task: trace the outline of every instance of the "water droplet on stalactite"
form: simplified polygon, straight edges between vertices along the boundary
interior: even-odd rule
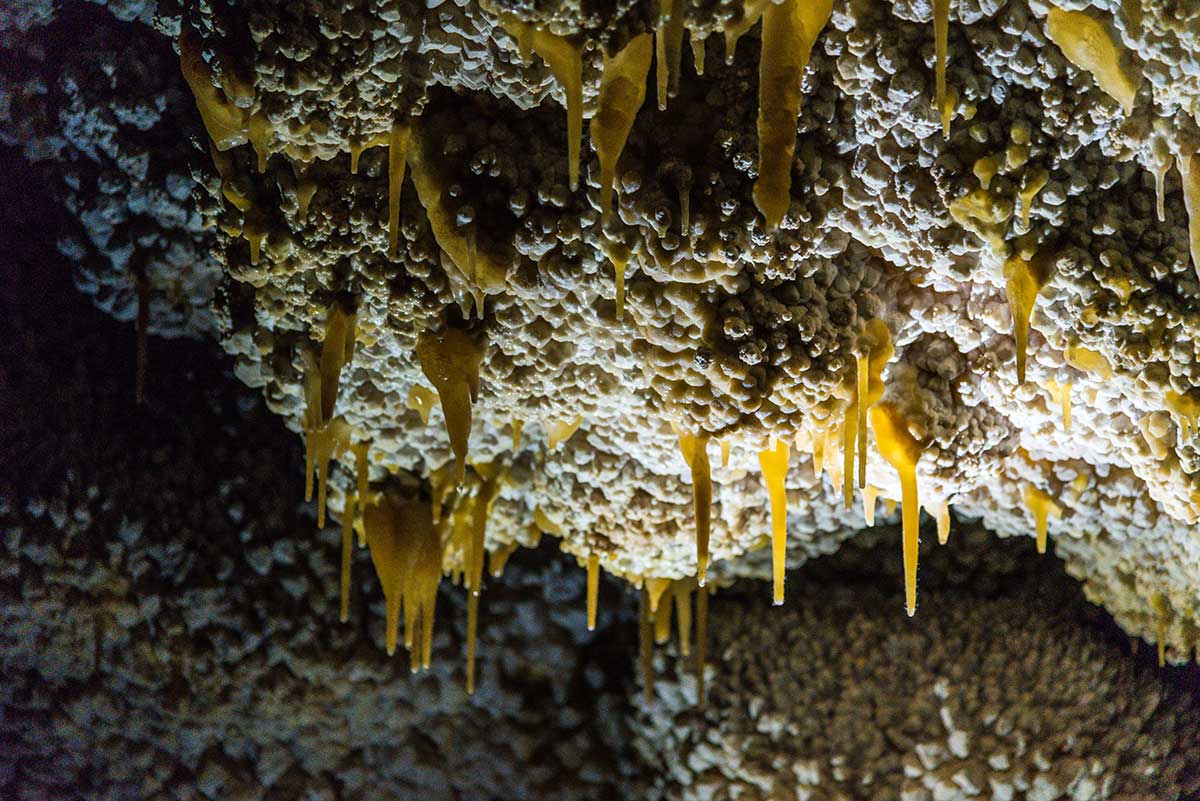
[[[764,217],[766,230],[774,230],[782,220],[790,205],[791,176],[797,131],[797,121],[803,96],[802,81],[812,48],[832,13],[832,0],[785,0],[779,4],[767,4],[763,13],[762,42],[760,61],[758,128],[759,152],[759,174],[753,186],[754,203]]]
[[[461,485],[465,476],[466,458],[472,422],[472,404],[478,395],[480,367],[487,343],[459,328],[447,327],[443,333],[422,332],[418,338],[416,352],[424,374],[437,390],[443,412],[448,437],[456,459],[455,478],[457,484]]]
[[[696,532],[697,575],[700,586],[705,584],[709,559],[709,547],[712,495],[710,464],[707,451],[709,437],[707,433],[701,432],[696,434],[679,433],[679,441],[682,454],[691,474],[693,490],[693,502]]]
[[[600,164],[600,208],[605,220],[612,214],[612,197],[618,160],[646,95],[646,83],[653,47],[652,36],[647,33],[635,37],[614,57],[605,56],[597,104],[597,110],[590,123],[590,136]]]
[[[902,544],[905,585],[905,600],[907,614],[911,617],[916,612],[916,591],[919,539],[919,517],[920,509],[916,476],[916,468],[923,450],[923,444],[909,431],[907,421],[897,407],[891,404],[880,404],[871,409],[871,421],[880,455],[897,470],[901,486],[902,498]]]
[[[742,17],[738,20],[727,24],[724,30],[725,48],[725,62],[727,66],[734,64],[738,40],[757,23],[770,0],[744,0]]]
[[[769,448],[759,452],[759,461],[769,497],[772,525],[773,601],[776,606],[782,604],[784,599],[784,573],[786,565],[786,543],[787,531],[786,508],[786,491],[785,484],[789,461],[789,447],[785,441],[778,441],[773,448]]]
[[[502,576],[504,570],[508,560],[520,547],[520,543],[512,542],[488,553],[488,560],[489,574],[494,578],[498,578]]]

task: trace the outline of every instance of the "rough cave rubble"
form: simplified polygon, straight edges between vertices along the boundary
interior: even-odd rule
[[[39,46],[48,18],[14,13],[2,33],[42,68],[2,105],[34,159],[52,162],[89,238],[63,247],[101,250],[110,268],[80,280],[110,311],[129,320],[140,303],[150,329],[218,337],[244,380],[307,441],[309,492],[343,524],[345,542],[366,538],[394,618],[417,653],[442,571],[466,584],[475,622],[484,564],[551,535],[594,576],[601,569],[654,593],[694,593],[699,578],[775,577],[774,600],[785,600],[783,569],[835,549],[877,521],[902,521],[905,605],[916,612],[918,511],[924,508],[953,547],[955,527],[979,519],[998,536],[1036,536],[1126,632],[1156,643],[1171,663],[1193,660],[1200,589],[1197,422],[1200,237],[1200,8],[1185,0],[804,2],[554,2],[172,3],[122,9],[160,31],[150,65],[118,61],[103,80]],[[190,149],[191,179],[160,167]],[[78,99],[54,119],[48,95]],[[88,97],[115,95],[94,114]],[[155,101],[133,100],[157,81]]]

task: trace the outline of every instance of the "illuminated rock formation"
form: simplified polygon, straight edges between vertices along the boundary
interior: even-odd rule
[[[181,102],[196,100],[196,202],[226,276],[216,306],[223,344],[239,372],[295,430],[331,439],[328,507],[351,532],[366,506],[350,496],[398,491],[428,503],[444,547],[443,570],[458,575],[482,569],[476,548],[449,547],[485,516],[484,550],[504,556],[549,534],[580,561],[641,587],[696,579],[705,559],[716,584],[736,575],[782,576],[750,555],[775,540],[776,565],[833,549],[877,517],[875,501],[900,502],[909,533],[894,551],[909,566],[894,603],[920,618],[915,524],[924,505],[948,536],[951,518],[981,518],[1000,536],[1036,534],[1129,633],[1159,641],[1173,663],[1193,658],[1200,573],[1190,528],[1200,519],[1195,405],[1200,372],[1196,343],[1199,73],[1200,10],[1166,0],[1143,3],[831,3],[633,3],[587,14],[567,0],[525,8],[494,2],[418,6],[384,1],[353,9],[262,3],[252,11],[201,4],[160,8],[158,22],[181,51]],[[331,307],[354,313],[352,355],[338,373],[335,406],[310,415],[304,375],[322,367]],[[146,275],[151,325],[170,282],[154,269]],[[363,493],[352,444],[366,454],[369,489]],[[707,439],[729,455],[708,465]],[[139,275],[112,259],[130,290]]]

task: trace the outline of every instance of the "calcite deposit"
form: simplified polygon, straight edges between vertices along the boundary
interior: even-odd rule
[[[949,3],[814,3],[574,7],[460,3],[229,9],[202,4],[159,12],[173,34],[207,134],[198,137],[202,213],[218,229],[216,250],[231,281],[222,301],[223,341],[243,377],[333,462],[328,504],[339,515],[357,485],[350,444],[365,446],[372,494],[395,482],[456,514],[446,483],[469,463],[503,475],[488,514],[484,548],[495,551],[553,534],[567,551],[631,582],[692,577],[710,558],[715,576],[740,574],[739,559],[772,537],[764,453],[773,452],[786,487],[787,545],[794,553],[831,548],[873,517],[876,499],[902,502],[907,609],[917,611],[916,524],[921,507],[941,521],[982,518],[997,535],[1038,535],[1129,632],[1163,642],[1173,662],[1191,659],[1200,565],[1188,529],[1196,520],[1193,302],[1198,286],[1191,244],[1197,91],[1194,53],[1200,12],[1186,4]],[[353,354],[327,362],[321,344],[334,318],[353,315]],[[456,365],[432,368],[421,355],[422,338],[452,344]],[[472,544],[447,535],[446,568],[472,559]],[[303,387],[320,374],[325,394],[317,417]],[[696,473],[695,448],[712,445],[711,472]]]
[[[1194,660],[1200,581],[1198,458],[1200,223],[1200,7],[1189,0],[782,0],[626,0],[611,2],[485,0],[225,3],[164,1],[156,5],[16,5],[0,14],[1,41],[21,58],[3,66],[2,137],[44,167],[84,233],[62,236],[61,248],[79,262],[80,283],[103,307],[151,332],[217,337],[244,382],[307,444],[304,476],[268,491],[304,494],[342,530],[343,553],[366,541],[387,608],[388,646],[404,643],[416,669],[427,665],[437,583],[445,573],[466,588],[466,682],[470,688],[486,573],[521,548],[554,539],[597,587],[601,570],[636,588],[646,608],[694,605],[698,632],[713,587],[757,577],[762,598],[792,604],[788,571],[886,522],[898,571],[880,602],[921,622],[920,511],[949,550],[963,525],[1032,539],[1131,635],[1154,642],[1164,663]],[[77,33],[95,47],[50,47]]]

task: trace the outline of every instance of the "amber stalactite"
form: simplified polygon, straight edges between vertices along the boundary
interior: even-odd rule
[[[920,509],[917,482],[917,465],[923,450],[923,445],[909,430],[908,423],[901,411],[893,404],[883,403],[872,409],[871,418],[880,454],[897,470],[901,486],[902,522],[902,545],[905,586],[905,605],[907,613],[910,617],[915,614],[919,539],[919,517]]]
[[[385,595],[387,650],[390,655],[397,649],[399,615],[404,614],[404,643],[410,654],[412,671],[429,667],[431,653],[436,597],[442,569],[442,541],[433,524],[430,504],[418,501],[400,499],[390,494],[383,494],[362,510],[372,560]]]
[[[759,146],[759,175],[753,187],[753,197],[769,231],[777,228],[789,208],[792,164],[797,132],[797,119],[803,98],[802,87],[803,76],[813,46],[832,13],[832,0],[785,0],[780,4],[767,3],[763,13],[762,44],[760,60],[758,130]]]
[[[768,493],[772,526],[773,603],[778,606],[784,602],[784,575],[786,566],[787,514],[786,483],[790,454],[789,446],[785,441],[779,440],[771,447],[759,452],[759,462]]]
[[[712,485],[709,459],[707,449],[710,436],[702,432],[697,434],[680,433],[679,438],[681,451],[691,473],[696,536],[697,575],[700,586],[705,585],[709,558],[709,548],[712,496]]]
[[[590,136],[600,164],[600,208],[605,218],[612,214],[612,197],[618,160],[646,95],[646,83],[653,50],[653,39],[649,33],[634,37],[616,56],[605,57],[600,85],[597,110],[590,123]]]
[[[460,486],[465,478],[466,462],[472,419],[472,405],[479,391],[479,369],[486,347],[484,342],[459,328],[448,327],[441,333],[423,332],[418,339],[416,351],[423,373],[437,390],[445,421],[446,429],[455,458],[455,479]]]

